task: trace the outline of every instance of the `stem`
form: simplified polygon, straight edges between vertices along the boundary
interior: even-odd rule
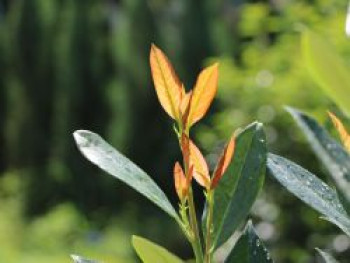
[[[189,185],[188,194],[188,201],[187,199],[188,205],[189,223],[191,230],[190,238],[188,238],[192,246],[193,251],[195,255],[196,263],[203,263],[203,254],[201,240],[200,236],[199,231],[196,214],[195,203],[194,203],[192,187],[190,186]],[[185,133],[188,137],[189,135],[189,127],[184,128],[181,122],[179,122],[179,128],[180,132],[179,135],[183,133]],[[184,165],[185,175],[187,179],[188,177],[189,168],[185,159],[184,161]],[[181,136],[179,136],[178,136],[180,148],[181,148]]]
[[[211,263],[212,259],[211,237],[212,231],[212,226],[213,206],[213,192],[209,189],[207,193],[208,211],[206,223],[206,236],[205,255],[205,263]]]
[[[195,208],[195,204],[194,204],[192,187],[190,187],[188,196],[189,206],[189,214],[190,224],[194,235],[194,239],[190,241],[195,255],[196,261],[198,263],[202,263],[203,261],[203,255],[201,242],[197,220]]]

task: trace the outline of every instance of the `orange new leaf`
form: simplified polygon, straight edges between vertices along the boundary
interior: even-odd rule
[[[187,196],[188,186],[188,181],[185,176],[182,168],[178,161],[177,163],[176,161],[174,168],[174,174],[175,188],[178,196],[181,201],[185,196]]]
[[[343,144],[345,148],[349,153],[350,151],[350,136],[348,132],[346,130],[343,124],[333,113],[329,112],[328,113],[333,123],[339,134]]]
[[[182,85],[179,80],[170,62],[163,52],[158,48],[153,43],[151,47],[150,58],[150,63],[152,75],[156,92],[160,103],[169,116],[176,120],[179,120],[179,110],[181,99]]]
[[[208,67],[201,71],[198,77],[193,91],[189,113],[187,123],[188,127],[192,125],[198,121],[205,115],[209,108],[212,102],[217,91],[218,81],[218,62],[213,65]]]
[[[205,159],[200,151],[194,143],[190,140],[189,141],[189,149],[190,153],[189,157],[190,161],[190,166],[193,166],[193,176],[194,178],[197,182],[199,184],[207,189],[211,188],[210,187],[210,179],[208,166]]]
[[[186,126],[187,121],[189,113],[190,108],[190,104],[192,95],[192,91],[188,91],[190,92],[184,94],[181,99],[180,110],[181,112],[183,125]]]
[[[211,185],[211,189],[214,189],[217,185],[228,167],[232,160],[232,158],[234,154],[235,144],[235,139],[233,135],[230,140],[222,152],[220,157],[213,175]]]

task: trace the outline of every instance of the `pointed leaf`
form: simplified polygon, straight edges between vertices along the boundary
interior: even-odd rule
[[[136,236],[132,236],[132,243],[134,248],[138,255],[144,263],[183,263],[183,261],[176,256],[170,253],[169,251],[162,247],[144,238]]]
[[[182,168],[178,161],[175,164],[173,173],[174,175],[175,188],[178,196],[181,201],[187,194],[187,184],[185,176]]]
[[[310,30],[306,30],[302,36],[302,52],[308,69],[315,80],[323,89],[346,114],[350,117],[350,77],[349,70],[340,56],[335,52],[333,47],[323,38]]]
[[[324,261],[324,263],[338,263],[338,261],[330,255],[330,254],[323,251],[317,248],[316,249]]]
[[[98,263],[97,261],[93,260],[91,260],[85,259],[77,255],[71,255],[72,260],[73,258],[74,263]]]
[[[336,225],[348,235],[350,236],[350,219],[341,204],[337,196],[336,192],[321,180],[311,173],[298,165],[284,158],[273,154],[269,154],[267,163],[269,174],[270,174],[293,194],[307,204],[325,216],[325,218]]]
[[[92,132],[85,130],[79,130],[74,132],[74,137],[77,145],[82,154],[89,160],[103,170],[125,183],[146,197],[162,209],[172,217],[178,220],[178,217],[176,212],[164,193],[150,177],[146,173],[102,139],[100,136]]]
[[[230,163],[231,163],[234,152],[235,144],[235,139],[233,135],[225,147],[218,161],[218,163],[215,169],[212,180],[211,184],[211,188],[214,189],[217,185],[225,172]]]
[[[329,115],[332,120],[333,123],[338,132],[344,146],[347,151],[350,152],[350,135],[345,128],[343,124],[333,113],[329,112]]]
[[[215,96],[217,91],[218,79],[218,63],[217,63],[204,69],[199,75],[193,91],[188,119],[188,125],[190,126],[200,120],[205,115],[209,108]]]
[[[179,109],[181,101],[182,84],[180,82],[170,62],[163,52],[158,48],[153,43],[151,47],[150,58],[150,63],[152,75],[156,92],[161,105],[168,114],[174,119],[179,120]]]
[[[318,124],[314,119],[307,115],[295,109],[289,107],[287,109],[296,121],[299,126],[306,136],[313,150],[324,166],[326,167],[340,191],[346,198],[346,199],[350,201],[350,158],[349,154],[345,151],[343,147],[332,138],[325,129]]]
[[[263,131],[262,124],[258,123],[253,123],[243,130],[236,139],[235,155],[225,174],[221,179],[214,192],[213,228],[212,239],[215,247],[222,245],[235,231],[247,216],[256,198],[262,187],[264,181],[266,166],[266,150],[265,135]],[[206,216],[204,212],[203,221]],[[202,230],[206,233],[206,228]]]
[[[181,102],[180,109],[182,117],[182,121],[185,128],[186,126],[188,117],[190,109],[191,102],[192,96],[192,90],[187,93],[183,94],[182,99],[181,97]]]
[[[202,154],[198,148],[193,142],[192,140],[189,140],[189,152],[190,166],[193,166],[194,169],[193,174],[194,179],[202,186],[208,189],[210,186],[210,180],[209,169],[206,161]]]
[[[266,263],[272,263],[273,261],[271,258],[269,253],[262,242],[259,238],[255,232],[251,222],[248,223],[244,232],[235,245],[232,251],[228,257],[225,261],[225,263]]]

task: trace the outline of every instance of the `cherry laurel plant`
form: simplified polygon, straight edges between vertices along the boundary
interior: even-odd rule
[[[272,262],[269,254],[256,234],[250,221],[248,222],[235,246],[227,245],[224,259],[219,259],[214,253],[238,230],[246,218],[264,182],[266,166],[266,144],[262,124],[255,122],[238,132],[233,133],[219,156],[215,169],[210,172],[208,165],[200,150],[196,145],[190,135],[192,126],[202,119],[207,112],[215,96],[218,86],[218,67],[217,63],[203,69],[200,73],[193,89],[188,92],[177,76],[170,62],[163,52],[153,44],[150,51],[150,65],[156,93],[161,106],[174,122],[174,129],[182,156],[182,163],[176,162],[173,168],[173,177],[175,188],[178,198],[178,211],[174,209],[164,193],[146,173],[107,143],[98,135],[92,132],[80,129],[73,134],[79,149],[85,157],[105,171],[132,187],[154,203],[175,220],[193,249],[194,261],[198,263],[223,262]],[[150,263],[174,263],[183,261],[165,249],[144,238],[134,236],[131,241],[137,253],[143,262]],[[206,204],[200,222],[193,196],[193,187],[202,187]],[[91,262],[74,255],[75,263]]]
[[[336,140],[314,119],[308,115],[294,108],[288,107],[286,109],[292,116],[305,135],[312,149],[323,165],[327,170],[331,180],[330,184],[326,184],[316,176],[305,169],[290,161],[282,157],[273,154],[269,154],[267,164],[269,173],[292,193],[304,202],[322,214],[324,218],[337,226],[350,238],[350,136],[343,122],[333,112],[328,112],[330,119],[338,133],[341,143]],[[302,46],[303,56],[307,67],[312,76],[328,96],[329,96],[345,114],[337,114],[349,123],[350,109],[350,78],[349,71],[339,55],[335,52],[331,45],[323,38],[314,32],[307,30],[302,34]],[[318,253],[324,262],[329,263],[334,263],[338,262],[329,254],[317,248]]]

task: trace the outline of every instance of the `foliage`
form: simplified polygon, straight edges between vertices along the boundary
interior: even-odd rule
[[[106,262],[117,263],[130,263],[135,262],[132,252],[132,246],[122,241],[128,237],[128,229],[130,226],[124,222],[132,222],[132,217],[125,219],[111,220],[107,226],[101,227],[91,222],[79,212],[79,210],[70,203],[66,203],[53,207],[50,212],[34,219],[29,219],[23,216],[22,202],[23,198],[23,184],[20,171],[5,174],[0,180],[0,204],[2,208],[0,212],[0,239],[1,245],[0,261],[4,262],[13,263],[24,262],[22,263],[69,262],[67,255],[73,252],[84,253],[93,258],[99,258]],[[119,244],[116,248],[115,244]]]
[[[269,155],[267,165],[270,172],[277,180],[291,192],[303,201],[324,215],[324,219],[328,220],[339,227],[344,233],[350,237],[350,215],[349,211],[350,201],[349,188],[350,190],[350,161],[349,134],[343,124],[333,113],[328,113],[341,138],[343,145],[339,145],[314,119],[307,115],[291,108],[287,109],[292,115],[306,136],[313,150],[322,163],[327,168],[333,183],[336,188],[336,192],[328,185],[309,172],[294,163],[283,158],[273,155]],[[330,52],[324,40],[313,33],[305,32],[304,38],[305,58],[315,74],[315,79],[320,82],[322,78],[321,86],[326,87],[330,94],[346,112],[347,109],[341,100],[339,101],[341,91],[347,94],[350,90],[343,81],[335,83],[334,80],[339,81],[341,77],[332,80],[331,75],[346,72],[346,68],[338,60],[337,54]],[[326,262],[334,262],[335,260],[324,252],[319,252]],[[334,66],[325,73],[323,68],[329,64]],[[312,41],[310,36],[316,37]],[[312,47],[309,42],[314,41]],[[341,87],[345,90],[340,91]]]
[[[208,263],[212,262],[215,249],[227,241],[246,217],[263,184],[265,174],[266,158],[266,143],[262,125],[258,123],[250,125],[237,136],[237,143],[234,135],[227,143],[217,161],[216,167],[211,177],[208,166],[200,150],[190,138],[190,127],[203,118],[213,100],[217,90],[218,74],[217,63],[202,70],[193,89],[187,93],[177,76],[169,60],[158,47],[152,45],[150,55],[150,62],[155,89],[161,105],[170,117],[175,121],[174,128],[183,157],[183,168],[177,161],[174,168],[174,181],[179,200],[179,209],[177,214],[165,195],[149,176],[129,160],[109,145],[98,135],[88,131],[79,130],[73,134],[78,147],[84,156],[93,163],[113,176],[127,184],[149,199],[176,221],[192,247],[196,263]],[[133,237],[133,246],[144,263],[159,262],[179,262],[180,260],[164,249],[142,238]],[[206,202],[203,219],[203,233],[200,232],[197,216],[196,205],[194,201],[192,178],[203,188]],[[251,242],[238,242],[233,254],[249,249]],[[249,256],[253,261],[258,262],[263,254],[254,252],[254,247]],[[252,226],[248,225],[248,236],[252,233]],[[226,262],[232,262],[229,256]]]

